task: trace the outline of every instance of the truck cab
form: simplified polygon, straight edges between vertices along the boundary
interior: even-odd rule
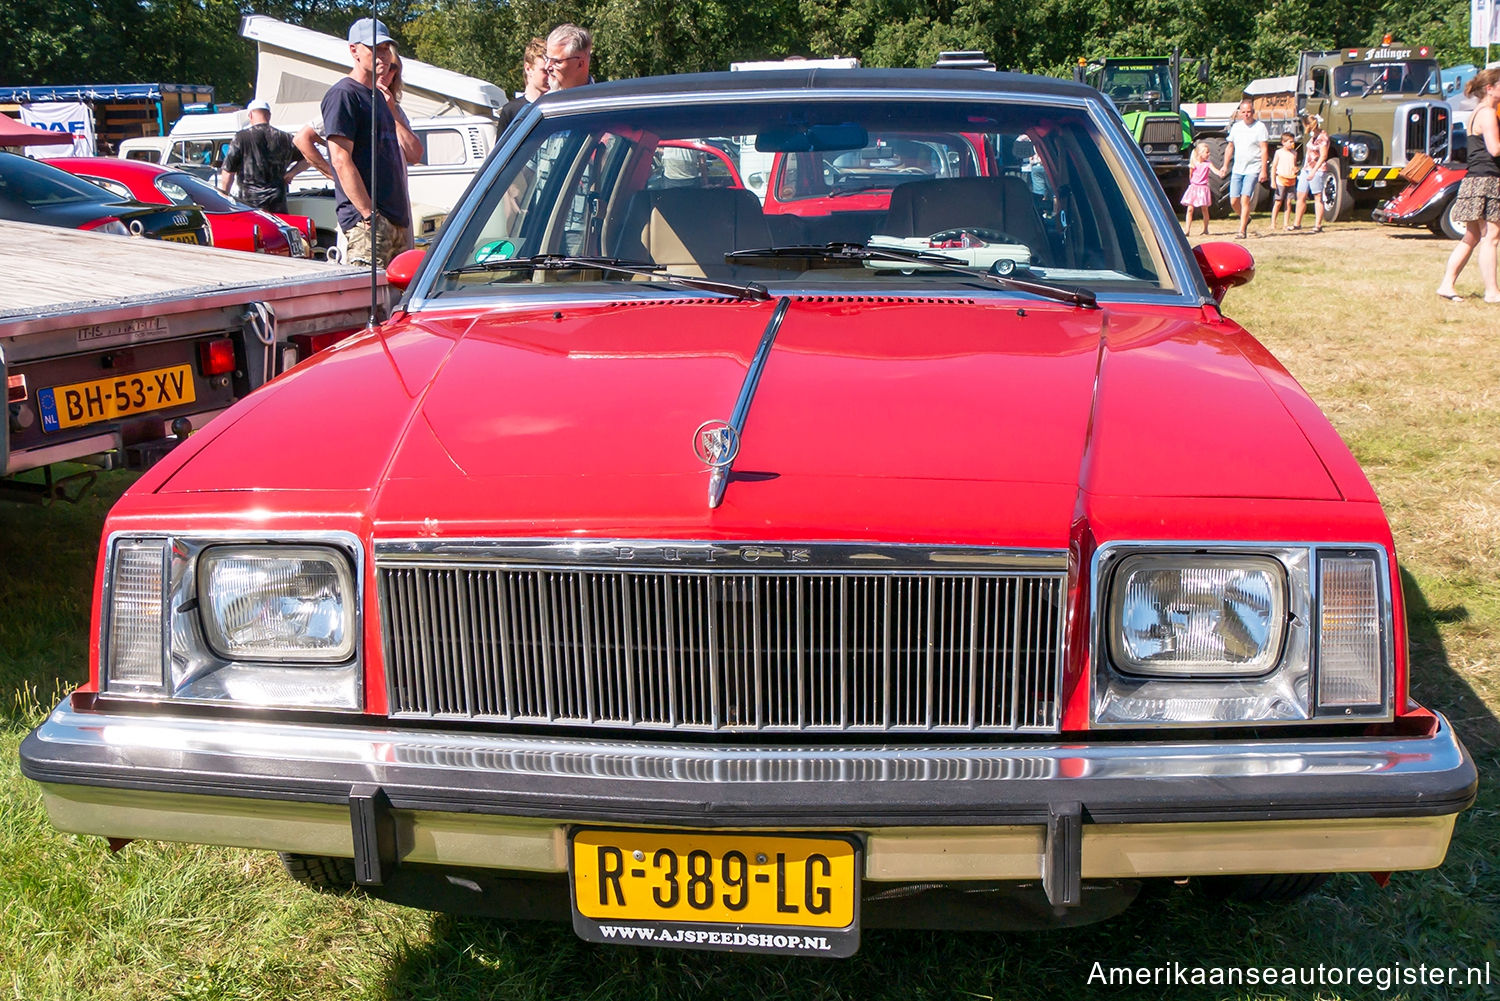
[[[1080,79],[1104,94],[1119,113],[1127,129],[1146,155],[1170,198],[1185,189],[1188,154],[1193,139],[1192,120],[1179,108],[1178,75],[1171,59],[1164,57],[1123,57],[1098,60],[1081,67]]]
[[[1297,77],[1298,113],[1321,115],[1332,141],[1328,187],[1324,194],[1331,218],[1346,217],[1356,204],[1372,202],[1384,196],[1387,185],[1399,178],[1401,168],[1420,153],[1442,162],[1453,157],[1453,115],[1443,91],[1439,65],[1428,46],[1403,47],[1388,45],[1300,53]]]

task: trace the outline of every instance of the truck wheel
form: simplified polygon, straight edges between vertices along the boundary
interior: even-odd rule
[[[287,874],[297,881],[322,892],[346,892],[355,888],[355,876],[354,861],[351,859],[284,853],[278,853]]]
[[[1456,198],[1450,197],[1448,202],[1435,220],[1428,225],[1433,233],[1451,240],[1461,239],[1467,228],[1464,224],[1454,221],[1453,214]]]
[[[1227,218],[1230,214],[1228,193],[1229,179],[1227,175],[1220,177],[1211,172],[1209,176],[1209,187],[1213,199],[1209,208],[1211,217],[1216,218]],[[1203,140],[1210,146],[1210,162],[1217,166],[1222,163],[1227,141],[1222,138],[1208,138]]]
[[[1331,159],[1328,164],[1327,176],[1321,196],[1325,207],[1325,220],[1329,222],[1344,221],[1351,217],[1354,205],[1353,193],[1350,189],[1350,183],[1341,161],[1337,159]]]
[[[1213,899],[1255,903],[1287,902],[1301,897],[1321,887],[1330,877],[1325,873],[1292,873],[1201,877],[1194,881],[1203,893]]]

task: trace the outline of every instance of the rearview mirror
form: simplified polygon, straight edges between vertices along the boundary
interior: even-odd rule
[[[868,145],[868,131],[862,126],[855,123],[843,123],[772,129],[761,132],[756,136],[755,149],[759,152],[802,152],[861,149]]]

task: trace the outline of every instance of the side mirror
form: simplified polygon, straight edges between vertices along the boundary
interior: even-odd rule
[[[1247,284],[1254,278],[1255,266],[1253,257],[1248,250],[1236,243],[1220,242],[1211,242],[1196,245],[1192,251],[1216,301],[1221,303],[1229,289]]]
[[[397,255],[386,268],[387,282],[403,292],[408,288],[425,256],[427,248],[414,248]]]

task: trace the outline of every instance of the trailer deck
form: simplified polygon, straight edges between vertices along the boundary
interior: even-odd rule
[[[0,476],[104,453],[106,464],[148,465],[208,420],[300,358],[365,325],[371,309],[370,272],[361,268],[0,221],[0,256],[7,279],[0,287],[0,372],[7,386],[8,428],[0,443]],[[392,298],[380,271],[376,291],[377,317],[387,315]]]

